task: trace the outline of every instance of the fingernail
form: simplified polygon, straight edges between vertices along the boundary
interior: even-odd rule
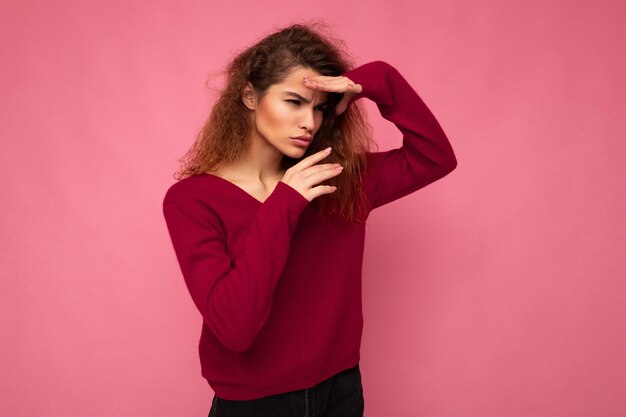
[[[330,152],[332,148],[330,147],[329,147],[325,149],[325,152]]]

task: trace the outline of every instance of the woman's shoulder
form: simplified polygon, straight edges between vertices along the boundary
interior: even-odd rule
[[[220,182],[215,181],[215,175],[208,173],[201,173],[188,176],[177,181],[169,186],[166,191],[163,200],[164,203],[184,204],[201,201],[208,202],[215,199],[211,197],[220,190]]]

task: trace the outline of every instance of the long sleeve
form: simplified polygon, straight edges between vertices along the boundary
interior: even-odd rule
[[[281,180],[269,197],[259,206],[247,232],[242,253],[233,261],[229,255],[225,243],[225,229],[220,219],[204,200],[184,187],[171,187],[163,201],[163,212],[174,249],[190,294],[204,321],[220,342],[230,349],[241,352],[248,349],[270,314],[274,290],[285,266],[289,251],[291,239],[300,214],[310,201]]]
[[[367,152],[369,170],[374,182],[370,204],[370,210],[383,205],[407,195],[443,177],[456,168],[457,162],[454,152],[446,135],[432,113],[408,82],[394,67],[383,61],[371,61],[342,74],[362,86],[362,92],[352,97],[350,103],[366,96],[375,102],[382,116],[396,125],[403,135],[402,147],[383,152]]]

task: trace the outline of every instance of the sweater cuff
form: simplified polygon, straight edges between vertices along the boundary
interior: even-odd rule
[[[300,214],[309,203],[309,200],[307,199],[295,189],[283,181],[279,181],[276,186],[274,192],[267,199],[277,200],[284,203],[289,207],[291,212],[295,214]]]
[[[388,91],[387,85],[387,77],[389,77],[394,69],[391,65],[383,61],[377,60],[359,66],[340,75],[346,77],[358,84],[362,85],[362,91],[352,97],[348,104],[363,97],[366,97],[382,105],[386,104]]]

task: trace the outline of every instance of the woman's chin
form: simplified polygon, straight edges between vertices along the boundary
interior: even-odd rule
[[[295,146],[296,147],[291,147],[284,149],[282,153],[286,156],[296,159],[301,158],[306,152],[307,148],[303,147],[299,147]]]

